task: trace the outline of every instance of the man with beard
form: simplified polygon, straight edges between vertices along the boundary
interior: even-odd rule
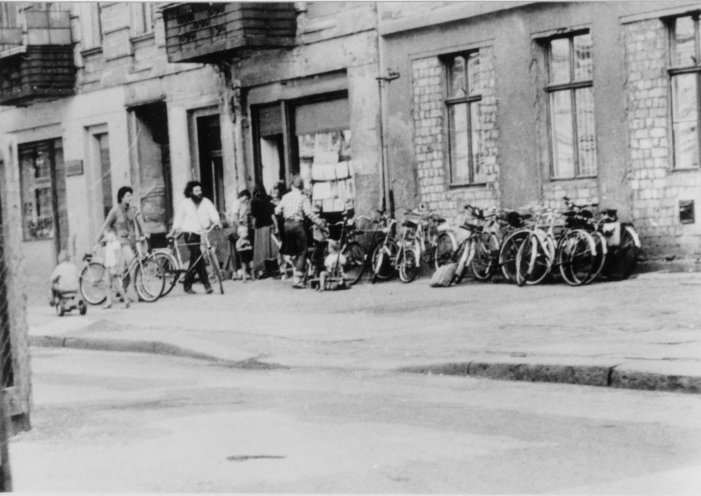
[[[133,189],[129,186],[122,186],[117,193],[117,205],[113,206],[109,212],[103,224],[98,231],[94,244],[98,244],[105,230],[109,228],[115,232],[121,245],[122,258],[126,267],[134,259],[136,252],[137,229],[139,235],[144,235],[148,237],[149,233],[144,233],[143,227],[139,218],[141,214],[136,207],[132,205],[133,195]]]
[[[179,206],[174,217],[173,228],[167,236],[172,236],[177,233],[183,232],[185,241],[190,252],[190,264],[184,280],[184,291],[189,294],[196,294],[192,287],[195,272],[205,287],[205,292],[209,295],[213,291],[210,284],[201,250],[201,233],[213,226],[217,228],[221,227],[219,215],[215,207],[211,201],[203,196],[201,183],[197,181],[188,182],[184,191],[185,198]]]

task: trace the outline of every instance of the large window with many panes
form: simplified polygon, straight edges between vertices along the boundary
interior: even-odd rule
[[[548,96],[550,142],[552,162],[551,175],[553,179],[567,179],[596,176],[597,172],[595,123],[594,119],[592,40],[591,33],[584,32],[550,39],[546,43],[548,78],[546,89]]]
[[[450,185],[465,185],[485,182],[485,172],[480,159],[481,155],[481,148],[480,103],[482,99],[483,83],[479,50],[453,55],[444,59],[446,78],[446,96],[445,103],[448,127],[448,144],[450,175]]]
[[[674,169],[692,169],[699,168],[699,120],[701,113],[699,109],[699,96],[701,72],[701,55],[699,45],[699,13],[691,15],[678,17],[670,21],[670,77],[672,100],[672,121],[674,160]]]

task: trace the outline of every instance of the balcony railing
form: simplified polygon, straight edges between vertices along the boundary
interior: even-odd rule
[[[294,46],[296,33],[296,14],[293,2],[279,3],[253,3],[241,2],[239,3],[189,4],[177,4],[166,7],[163,12],[165,24],[167,53],[169,62],[213,62],[237,54],[242,54],[249,49],[270,49]]]
[[[41,11],[28,10],[23,12],[25,28],[0,28],[0,105],[26,105],[38,99],[49,99],[62,97],[74,94],[75,76],[76,71],[74,65],[69,13],[65,11]]]

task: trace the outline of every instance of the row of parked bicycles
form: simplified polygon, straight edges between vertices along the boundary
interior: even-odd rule
[[[340,221],[329,226],[327,236],[337,241],[340,264],[335,264],[333,273],[325,275],[325,283],[341,287],[352,286],[367,275],[372,283],[397,277],[404,283],[413,282],[423,266],[445,274],[444,285],[461,282],[467,275],[481,282],[499,278],[522,285],[534,285],[553,278],[574,286],[587,284],[599,278],[624,279],[630,276],[642,254],[640,239],[632,224],[619,221],[615,210],[604,209],[597,212],[597,204],[578,205],[565,196],[562,209],[536,208],[530,213],[499,209],[489,211],[470,205],[465,206],[462,222],[454,227],[443,217],[423,209],[405,210],[403,219],[399,220],[380,210],[375,219],[344,212]],[[122,282],[126,288],[134,276],[134,287],[140,300],[152,302],[168,294],[187,272],[188,262],[181,254],[182,243],[176,238],[169,239],[167,247],[148,251],[143,237],[137,244],[137,255],[123,273]],[[97,305],[105,301],[108,289],[105,267],[98,258],[87,255],[80,279],[81,295],[87,303]],[[202,258],[207,267],[211,282],[223,294],[223,271],[214,247],[205,232],[203,236]],[[326,240],[319,240],[309,254],[309,281],[319,281],[318,261],[328,255]]]
[[[444,217],[422,210],[406,210],[402,222],[379,211],[366,253],[357,241],[345,242],[347,273],[351,282],[357,282],[369,270],[373,282],[389,279],[396,274],[402,282],[408,283],[414,280],[423,264],[438,271],[448,265],[448,279],[443,285],[461,282],[467,274],[480,281],[488,281],[498,277],[522,285],[534,285],[554,277],[574,286],[590,283],[598,278],[624,279],[630,276],[642,254],[640,239],[632,224],[619,222],[616,210],[604,209],[595,214],[596,204],[579,205],[564,197],[564,209],[538,208],[527,214],[512,210],[495,209],[489,212],[471,205],[465,205],[463,222],[456,228],[450,225]],[[345,231],[350,237],[369,232],[355,230],[350,220],[351,228]]]

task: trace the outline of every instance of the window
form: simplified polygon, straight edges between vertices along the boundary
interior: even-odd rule
[[[0,2],[0,28],[14,28],[19,27],[17,16],[17,5],[12,3]]]
[[[445,101],[448,124],[449,158],[450,164],[450,178],[451,184],[469,184],[485,182],[485,175],[480,158],[481,142],[479,105],[482,98],[482,82],[479,50],[469,53],[452,56],[445,60],[446,67],[447,97]]]
[[[701,66],[699,44],[699,13],[673,19],[670,26],[671,42],[670,72],[672,95],[672,123],[674,150],[674,169],[686,169],[699,168],[699,79],[701,75]]]
[[[131,32],[132,36],[139,36],[153,32],[154,16],[153,17],[154,9],[154,4],[151,3],[134,2],[130,4],[131,10]]]
[[[53,239],[54,232],[53,180],[57,148],[61,140],[52,140],[19,146],[19,155],[21,178],[21,187],[23,230],[25,240],[34,240]]]
[[[101,8],[100,4],[95,2],[87,2],[80,4],[80,21],[82,33],[82,45],[83,50],[87,50],[100,47],[102,42]]]
[[[553,179],[565,179],[597,176],[596,142],[594,122],[592,39],[589,32],[551,39],[547,43],[548,85],[545,89],[549,95],[550,129]]]

